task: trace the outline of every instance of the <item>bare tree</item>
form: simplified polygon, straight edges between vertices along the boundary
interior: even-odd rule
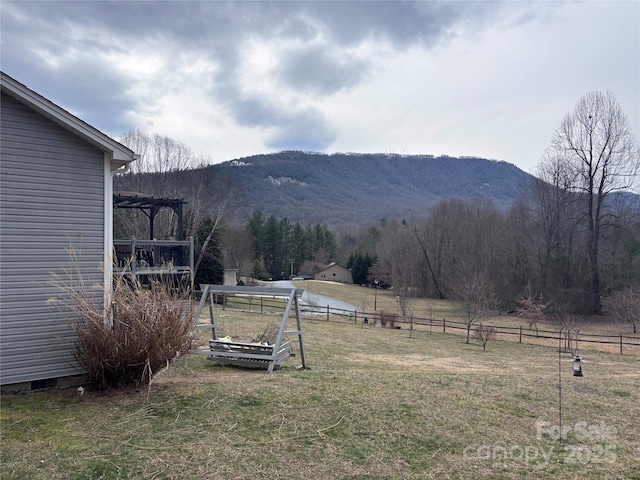
[[[141,157],[133,163],[129,172],[118,178],[117,182],[121,189],[166,197],[186,199],[188,203],[188,210],[184,224],[185,235],[195,237],[203,219],[208,216],[211,220],[199,246],[199,256],[195,259],[194,276],[207,254],[207,248],[223,224],[225,218],[238,195],[237,185],[230,178],[221,178],[213,166],[207,165],[206,159],[196,156],[186,144],[163,135],[134,130],[120,136],[118,140],[130,148]],[[164,236],[176,236],[176,219],[172,212],[162,212],[156,219],[157,230]],[[140,236],[139,228],[126,236],[133,235]],[[146,217],[141,219],[146,225]]]
[[[539,288],[544,293],[554,292],[556,295],[565,289],[576,276],[573,271],[577,263],[574,258],[577,232],[584,215],[578,207],[579,196],[574,192],[575,180],[572,174],[567,171],[564,158],[559,156],[553,149],[547,149],[537,170],[538,178],[534,179],[529,194],[527,204],[530,209],[534,236],[535,254],[540,275]]]
[[[419,236],[417,228],[414,225],[413,232],[417,241],[424,258],[428,271],[429,275],[433,281],[434,287],[437,292],[439,298],[444,300],[444,295],[438,283],[438,277],[430,259],[430,257],[426,247],[426,241]]]
[[[222,230],[221,241],[225,267],[238,269],[238,276],[249,276],[253,274],[252,270],[254,255],[251,235],[245,227],[233,227],[227,226]]]
[[[482,274],[475,274],[468,277],[462,277],[455,291],[456,297],[461,303],[463,307],[464,320],[467,332],[466,337],[466,344],[470,343],[470,335],[472,327],[483,317],[496,307],[496,298],[493,286],[489,281],[487,277]]]
[[[194,270],[195,275],[206,254],[208,245],[223,225],[226,218],[230,210],[238,195],[238,190],[232,180],[228,178],[218,178],[213,188],[210,188],[206,203],[201,198],[193,199],[201,204],[201,211],[196,214],[200,217],[204,213],[211,215],[212,221],[201,246],[200,253],[195,261]],[[199,222],[194,221],[194,226],[196,229]]]
[[[572,313],[562,309],[561,308],[558,312],[561,327],[560,334],[564,344],[564,351],[571,352],[575,355],[577,354],[580,330],[578,318]]]
[[[631,286],[629,286],[608,298],[606,304],[608,308],[617,321],[629,322],[632,325],[633,333],[637,333],[638,328],[637,328],[640,323],[640,288]]]
[[[432,327],[434,318],[435,320],[436,306],[436,302],[434,299],[428,298],[426,300],[426,311],[428,316],[429,322],[429,334],[433,333],[432,332]]]
[[[550,146],[551,155],[555,157],[569,176],[572,190],[580,194],[584,203],[584,213],[587,220],[587,249],[590,267],[591,305],[593,313],[602,314],[599,260],[601,230],[607,211],[607,200],[614,193],[632,189],[636,184],[640,158],[637,141],[633,135],[627,119],[615,97],[611,92],[591,92],[581,98],[573,111],[566,115],[554,134]]]
[[[460,200],[455,199],[442,201],[432,208],[426,223],[415,235],[420,238],[419,244],[423,259],[422,275],[425,283],[431,282],[433,286],[426,291],[442,299],[450,296],[455,279],[454,272],[456,268],[454,264],[462,255],[463,248],[460,244],[460,237],[468,227],[466,223],[466,204]]]
[[[481,322],[474,328],[474,336],[482,345],[484,350],[486,350],[486,346],[488,342],[495,339],[497,335],[496,328],[484,326]]]
[[[159,173],[173,172],[195,167],[196,163],[196,157],[191,149],[184,143],[167,136],[135,129],[120,135],[117,140],[127,146],[139,155],[139,159],[130,165],[130,171],[135,174],[152,172]],[[135,178],[132,180],[139,180],[139,177]]]
[[[602,238],[600,243],[601,251],[601,264],[604,268],[602,281],[604,290],[611,293],[637,281],[632,277],[634,258],[633,252],[635,240],[638,236],[635,224],[638,219],[638,213],[637,199],[630,195],[618,195],[613,198],[608,210],[610,214],[602,227]]]
[[[546,312],[552,302],[550,301],[544,302],[542,295],[538,296],[533,293],[530,287],[527,287],[525,293],[519,297],[517,311],[518,316],[525,319],[530,329],[536,328],[536,334],[538,334],[538,324],[544,322],[547,316]]]
[[[410,227],[395,221],[390,221],[384,226],[377,251],[378,262],[370,271],[370,275],[381,274],[379,280],[392,286],[396,295],[396,300],[399,313],[403,318],[409,318],[412,313],[411,301],[417,276],[416,267],[420,262],[415,258],[419,255]]]
[[[479,199],[472,201],[450,200],[442,201],[432,209],[425,224],[412,230],[416,251],[416,265],[421,267],[419,272],[425,294],[447,299],[455,294],[456,286],[459,277],[470,276],[479,273],[496,280],[495,288],[509,282],[500,282],[500,275],[509,272],[504,245],[505,218],[489,201]],[[500,293],[504,294],[505,289],[501,288]]]
[[[198,159],[187,145],[169,137],[139,130],[133,130],[120,135],[117,140],[133,150],[140,157],[130,165],[128,172],[117,176],[114,183],[116,189],[125,191],[172,198],[184,198],[189,197],[191,202],[199,196],[193,190],[200,188],[197,182],[193,182],[188,169],[196,167]],[[148,226],[148,219],[141,211],[129,210],[125,212],[115,211],[114,223],[119,235],[126,238],[133,236],[144,239]],[[154,220],[154,229],[158,237],[168,238],[177,236],[177,218],[170,209],[160,209]],[[187,224],[186,229],[189,235],[193,235],[198,225]],[[191,209],[197,208],[196,204],[188,204]],[[197,215],[191,215],[190,219],[195,219]],[[201,176],[199,180],[205,181]]]
[[[523,196],[512,205],[504,220],[501,236],[504,243],[502,247],[502,255],[504,262],[503,270],[501,274],[503,286],[502,287],[505,304],[509,304],[521,289],[531,281],[535,269],[532,254],[535,243],[533,239],[532,231],[533,231],[530,212]]]

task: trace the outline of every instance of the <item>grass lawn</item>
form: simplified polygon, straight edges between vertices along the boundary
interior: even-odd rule
[[[82,397],[74,390],[3,396],[0,413],[2,438],[0,479],[249,479],[270,478],[303,479],[441,479],[445,478],[616,479],[640,477],[640,356],[581,350],[587,361],[583,378],[573,377],[568,354],[562,357],[563,426],[570,429],[564,441],[558,440],[558,348],[493,340],[484,352],[479,344],[466,344],[461,336],[415,331],[410,339],[408,332],[306,318],[303,322],[309,370],[298,370],[299,358],[292,359],[274,374],[218,366],[200,356],[189,356],[183,365],[174,365],[157,376],[150,388],[105,393],[86,391]],[[225,311],[219,315],[220,326],[235,336],[252,337],[280,318]]]
[[[369,313],[374,311],[374,304],[377,304],[377,312],[400,314],[394,291],[378,289],[377,294],[373,288],[322,281],[295,282],[297,287],[306,289],[311,292],[341,299]],[[613,353],[619,352],[620,348],[614,337],[621,335],[625,336],[625,343],[631,343],[635,345],[625,345],[623,350],[625,354],[640,355],[640,333],[633,333],[632,325],[627,322],[617,323],[615,319],[604,316],[576,316],[576,327],[580,329],[581,340],[594,339],[588,335],[608,335],[612,338],[599,338],[598,341],[612,341],[610,344],[603,343],[597,344],[584,341],[580,343],[579,349],[590,348]],[[412,314],[414,318],[442,320],[464,323],[464,314],[460,305],[454,301],[418,298],[413,298],[408,301],[408,314]],[[504,328],[515,333],[521,326],[528,335],[535,334],[535,329],[531,330],[524,319],[514,315],[496,313],[480,320],[484,325]],[[547,335],[555,338],[560,326],[550,321],[539,323],[537,327],[541,331],[555,332]],[[558,343],[554,340],[537,339],[530,336],[525,339],[525,343],[554,347]],[[498,332],[498,339],[518,341],[518,335],[504,335]],[[464,328],[455,329],[451,328],[446,331],[451,334],[466,335]],[[403,328],[408,328],[406,322]],[[416,328],[426,328],[418,325]],[[434,327],[433,331],[439,327]]]

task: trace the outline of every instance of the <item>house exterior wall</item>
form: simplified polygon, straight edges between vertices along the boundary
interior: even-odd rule
[[[2,93],[0,114],[0,348],[0,384],[4,385],[80,374],[73,357],[75,337],[69,323],[70,313],[47,301],[53,297],[61,297],[61,290],[51,285],[53,272],[68,280],[67,272],[79,269],[86,286],[103,285],[106,277],[102,267],[105,257],[105,186],[110,183],[104,152],[13,98]],[[71,245],[78,252],[77,265],[72,265],[68,249]],[[98,298],[102,299],[102,291],[93,289]]]
[[[342,283],[352,284],[353,280],[351,272],[347,269],[337,264],[333,264],[325,269],[315,274],[315,280],[321,280],[334,281]]]

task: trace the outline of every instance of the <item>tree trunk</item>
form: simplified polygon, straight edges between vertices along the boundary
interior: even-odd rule
[[[420,246],[428,268],[433,280],[435,289],[437,290],[440,299],[444,299],[445,297],[438,283],[438,280],[433,270],[428,254],[424,245],[417,232],[417,230],[414,226],[414,233],[417,240]],[[467,343],[469,343],[468,338],[467,339]]]

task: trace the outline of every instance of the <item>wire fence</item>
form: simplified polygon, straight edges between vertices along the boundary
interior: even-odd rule
[[[415,317],[404,317],[399,315],[382,312],[362,312],[326,307],[305,306],[302,313],[313,318],[322,318],[327,321],[339,321],[377,327],[426,331],[430,333],[441,333],[461,335],[467,335],[467,326],[465,322],[442,318],[438,319]],[[633,355],[640,355],[640,335],[636,334],[630,335],[619,334],[613,335],[584,333],[574,328],[572,341],[576,342],[573,348],[577,351],[580,346],[613,353]],[[523,344],[557,347],[559,340],[566,342],[565,336],[558,330],[552,330],[529,328],[524,326],[512,327],[487,324],[483,322],[484,328],[493,328],[496,333],[496,339],[514,341]],[[475,324],[470,327],[471,334],[478,324]]]
[[[460,335],[467,335],[467,324],[458,320],[415,317],[407,317],[382,311],[368,312],[335,308],[328,306],[317,306],[303,305],[300,312],[303,317],[324,321],[358,324],[364,327],[377,327],[395,329],[402,329]],[[640,334],[619,334],[613,335],[586,333],[574,329],[573,348],[577,351],[580,347],[603,351],[628,355],[640,355]],[[518,342],[522,344],[557,347],[559,340],[564,340],[559,330],[536,329],[523,326],[508,326],[490,325],[483,322],[483,327],[495,329],[496,339]],[[282,314],[285,304],[283,300],[267,296],[235,296],[217,295],[215,300],[219,308],[261,314]],[[471,335],[477,324],[470,327]]]

